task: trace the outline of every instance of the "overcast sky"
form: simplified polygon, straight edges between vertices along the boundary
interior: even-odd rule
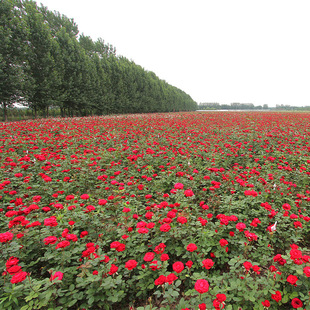
[[[95,40],[100,37],[117,48],[117,53],[154,72],[160,78],[188,93],[197,102],[216,102],[228,104],[235,102],[274,106],[279,103],[299,106],[310,105],[310,0],[190,0],[87,0],[38,0],[38,2],[75,20],[81,32]]]

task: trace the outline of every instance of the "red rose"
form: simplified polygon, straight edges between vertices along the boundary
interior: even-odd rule
[[[219,242],[221,247],[223,247],[227,245],[228,243],[229,242],[225,239],[221,239]]]
[[[208,292],[209,289],[209,285],[208,281],[207,281],[203,279],[199,279],[201,280],[197,280],[194,287],[197,292],[201,294]]]
[[[58,225],[57,221],[55,216],[52,216],[52,217],[45,219],[44,220],[44,225],[47,226],[54,227]]]
[[[198,305],[199,310],[206,310],[206,304],[204,303]]]
[[[181,216],[177,218],[177,222],[183,224],[187,223],[187,221],[186,217]]]
[[[179,278],[173,273],[170,273],[166,278],[167,281],[166,282],[170,284],[171,284],[176,280]]]
[[[310,277],[310,266],[305,266],[307,267],[304,267],[303,271],[306,276],[309,277]]]
[[[0,233],[0,241],[1,243],[5,243],[12,240],[14,236],[13,233],[9,232],[4,232],[6,233]]]
[[[190,243],[187,247],[187,251],[192,252],[196,250],[197,250],[197,246],[193,243]]]
[[[206,268],[208,270],[212,268],[214,264],[214,262],[210,259],[206,259],[202,261],[203,267],[204,268]]]
[[[221,310],[221,304],[216,298],[213,302],[213,307],[214,305],[215,310]]]
[[[50,281],[52,281],[58,279],[58,280],[62,280],[63,276],[63,273],[59,271],[55,272],[52,276],[51,274]]]
[[[184,264],[181,262],[175,262],[172,267],[173,267],[173,270],[178,273],[182,272],[184,269]]]
[[[289,275],[287,278],[287,282],[288,282],[293,285],[295,285],[298,280],[298,278],[297,277],[293,275]]]
[[[116,264],[111,264],[111,265],[110,269],[109,274],[112,275],[118,271],[118,266],[114,265]]]
[[[216,298],[220,303],[223,303],[226,299],[226,295],[224,294],[218,294],[217,293]]]
[[[161,285],[167,282],[165,281],[167,280],[165,276],[164,275],[160,275],[154,282],[155,285]]]
[[[125,268],[129,269],[127,270],[132,270],[137,266],[137,262],[134,260],[130,260],[125,263]]]
[[[146,253],[144,257],[144,261],[147,261],[148,262],[153,260],[155,256],[155,254],[151,252],[147,252],[149,253]]]
[[[269,306],[270,308],[270,302],[267,300],[266,300],[263,302],[262,303],[263,306],[268,308]]]
[[[174,185],[174,189],[183,189],[184,185],[181,183],[177,183]]]
[[[60,248],[64,248],[70,245],[70,242],[66,240],[59,242],[55,248],[56,249]]]
[[[139,228],[138,231],[139,234],[145,234],[149,232],[150,231],[146,228]]]
[[[302,252],[300,250],[296,249],[291,249],[290,253],[291,257],[290,257],[292,260],[301,258],[302,256]]]
[[[18,264],[19,260],[18,258],[12,256],[12,257],[9,258],[6,263],[6,267],[7,269],[13,266]]]
[[[80,235],[80,238],[82,238],[86,236],[87,234],[88,236],[88,232],[86,231],[82,231]]]
[[[247,226],[243,223],[241,222],[236,224],[236,229],[238,229],[241,233],[246,227]]]
[[[273,293],[271,296],[271,298],[277,302],[281,301],[282,298],[281,293],[280,291],[276,291],[274,295]]]
[[[193,262],[192,261],[188,261],[185,265],[189,268],[191,268],[193,264]]]
[[[297,298],[293,298],[291,303],[293,308],[297,309],[298,308],[303,307],[303,304],[301,300]]]
[[[27,272],[22,271],[14,275],[13,276],[10,282],[12,283],[12,284],[21,282],[25,280],[27,276]]]
[[[188,189],[189,190],[185,190],[184,193],[185,196],[188,197],[194,196],[194,194],[192,190]]]
[[[168,224],[163,224],[162,226],[161,224],[160,231],[164,232],[168,232],[171,228],[172,227]]]
[[[247,271],[249,271],[250,268],[252,268],[252,263],[251,263],[247,261],[243,263],[244,266]]]
[[[169,260],[169,255],[164,253],[163,253],[160,258],[161,261],[165,261]]]
[[[7,272],[11,275],[13,275],[19,273],[21,270],[22,269],[21,266],[15,265],[7,269]]]
[[[155,247],[154,252],[157,254],[161,254],[163,253],[166,246],[164,243],[160,243],[159,245]]]

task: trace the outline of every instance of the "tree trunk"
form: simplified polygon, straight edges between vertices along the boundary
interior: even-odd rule
[[[3,101],[3,119],[6,123],[8,121],[7,108],[6,102],[5,104]]]

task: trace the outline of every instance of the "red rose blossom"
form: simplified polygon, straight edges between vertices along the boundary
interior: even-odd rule
[[[127,268],[129,270],[133,270],[137,265],[137,261],[133,260],[130,260],[125,263],[125,268]]]
[[[194,287],[197,292],[201,294],[208,292],[209,288],[209,284],[207,280],[201,279],[199,280],[197,280]]]
[[[184,269],[184,264],[181,262],[175,262],[172,267],[173,267],[173,270],[178,273],[182,272]]]
[[[27,276],[27,272],[22,271],[18,273],[13,275],[13,276],[10,282],[12,283],[12,284],[21,282],[25,280]]]

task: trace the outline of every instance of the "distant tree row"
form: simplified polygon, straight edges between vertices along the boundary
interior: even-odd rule
[[[57,107],[61,112],[61,116],[82,116],[94,114],[157,112],[196,110],[197,104],[188,94],[160,79],[156,75],[122,56],[117,56],[115,48],[111,45],[107,44],[101,38],[94,42],[89,36],[79,35],[78,27],[73,20],[57,12],[52,12],[30,0],[0,0],[0,100],[5,119],[8,109],[18,102],[32,109],[35,115],[43,110],[47,117],[51,108]]]
[[[251,103],[231,103],[230,105],[226,104],[220,104],[216,102],[208,102],[204,103],[200,103],[197,108],[199,110],[293,110],[308,111],[310,110],[310,106],[303,106],[301,107],[288,105],[278,104],[277,103],[276,107],[269,107],[268,104],[260,105],[255,105]]]
[[[229,104],[220,104],[216,102],[212,102],[208,103],[200,103],[198,106],[198,110],[251,110],[255,109],[259,110],[264,109],[268,109],[268,105],[266,104],[262,105],[258,105],[256,106],[252,103],[239,103],[237,102]]]

